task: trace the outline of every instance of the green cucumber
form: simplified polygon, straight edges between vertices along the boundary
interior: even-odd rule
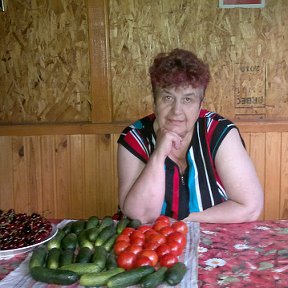
[[[120,273],[126,271],[122,268],[115,268],[108,271],[105,271],[97,273],[89,273],[85,274],[80,277],[80,285],[85,286],[102,286],[106,285],[109,279],[114,276]]]
[[[104,247],[100,246],[96,246],[92,258],[91,262],[92,262],[99,267],[100,271],[99,272],[103,270],[105,268],[107,259],[108,252],[106,251]]]
[[[77,234],[78,234],[83,230],[84,230],[86,224],[86,220],[78,220],[74,222],[72,222],[71,228],[71,232]]]
[[[59,260],[59,267],[73,263],[74,259],[74,250],[72,249],[68,249],[61,251],[61,252]]]
[[[121,234],[122,232],[127,226],[130,222],[131,221],[127,218],[124,218],[120,220],[119,221],[116,226],[116,230],[117,234]]]
[[[89,263],[91,258],[93,254],[93,252],[90,248],[86,247],[81,247],[79,250],[78,254],[77,254],[75,262],[78,263]]]
[[[108,280],[107,285],[110,288],[122,288],[138,284],[143,277],[152,273],[155,271],[154,267],[150,266],[142,266],[144,267],[140,267],[132,269],[128,271],[125,271],[116,275],[112,277]]]
[[[113,221],[112,217],[108,216],[105,216],[101,221],[100,225],[99,226],[99,231],[101,232],[105,227],[109,226],[114,225],[114,221]]]
[[[163,282],[165,277],[164,276],[168,268],[164,266],[162,267],[161,267],[156,271],[151,274],[147,275],[141,279],[140,283],[140,287],[143,288],[153,288],[157,287]]]
[[[62,228],[60,229],[66,234],[67,234],[71,232],[71,229],[73,222],[72,220],[71,222],[69,222]]]
[[[110,252],[111,251],[114,244],[118,236],[119,235],[115,234],[112,236],[104,242],[104,244],[102,245],[107,252]]]
[[[40,267],[44,266],[47,254],[46,248],[43,246],[36,248],[33,252],[30,259],[29,263],[29,267],[30,269],[34,267]]]
[[[86,231],[85,235],[86,233],[87,239],[91,242],[95,242],[95,241],[97,238],[100,232],[99,228],[97,227],[92,227],[94,228],[90,228],[84,231]]]
[[[98,265],[94,263],[72,263],[67,265],[66,265],[59,268],[61,270],[67,270],[72,271],[76,273],[80,276],[87,273],[97,273],[102,271]]]
[[[109,253],[106,259],[106,269],[108,270],[118,267],[117,260],[115,259],[117,259],[115,254],[110,253],[110,255]]]
[[[99,223],[99,218],[96,216],[90,216],[87,221],[86,224],[85,229],[89,229],[95,227],[97,227]]]
[[[110,225],[110,226],[105,227],[99,234],[95,242],[95,246],[101,246],[111,237],[116,234],[116,230],[114,225]]]
[[[172,267],[168,268],[168,269],[165,274],[165,280],[169,285],[174,286],[180,283],[182,280],[187,270],[187,269],[186,265],[182,262],[176,262]]]
[[[47,245],[47,249],[49,250],[53,248],[60,248],[61,246],[61,242],[65,235],[66,235],[64,231],[62,230],[58,230],[57,234],[50,240],[48,241]]]
[[[70,249],[75,250],[78,244],[78,239],[76,234],[74,233],[68,233],[68,234],[64,236],[64,237],[61,241],[61,247],[63,250]]]
[[[80,248],[85,247],[90,248],[88,249],[93,250],[94,246],[92,242],[90,241],[89,240],[87,234],[87,230],[83,230],[79,233],[78,238],[78,243]]]
[[[134,219],[130,220],[130,221],[128,225],[126,226],[131,227],[133,228],[136,229],[143,224],[141,222],[141,221],[137,219]]]
[[[49,250],[46,262],[46,267],[50,269],[55,269],[59,267],[59,260],[61,252],[62,251],[58,248],[53,248]]]
[[[31,276],[34,280],[38,282],[42,282],[50,284],[66,285],[70,285],[78,281],[79,280],[79,276],[75,273],[72,271],[63,270],[57,269],[52,269],[41,267],[33,267],[30,271]]]

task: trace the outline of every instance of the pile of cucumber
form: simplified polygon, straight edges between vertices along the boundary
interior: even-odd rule
[[[97,216],[91,216],[89,219],[70,222],[60,229],[54,238],[49,241],[46,245],[41,246],[34,250],[31,256],[29,264],[30,275],[36,281],[52,284],[65,285],[70,285],[78,281],[80,285],[88,287],[105,286],[112,288],[125,287],[138,284],[142,287],[149,288],[156,287],[165,281],[167,283],[173,286],[180,283],[185,274],[187,269],[184,263],[178,262],[172,268],[160,267],[156,272],[154,267],[148,266],[140,267],[127,271],[117,266],[116,256],[113,251],[113,246],[117,237],[123,230],[127,226],[136,228],[142,224],[137,220],[131,220],[123,219],[116,223],[109,215],[100,220]]]

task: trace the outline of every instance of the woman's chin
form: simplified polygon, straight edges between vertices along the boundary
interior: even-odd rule
[[[168,130],[180,136],[180,137],[184,137],[187,133],[187,131],[182,129],[180,129],[176,127],[177,128],[173,127],[168,128],[166,129]]]

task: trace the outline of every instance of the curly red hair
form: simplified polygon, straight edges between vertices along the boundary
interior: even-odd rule
[[[190,85],[194,88],[203,88],[204,92],[210,80],[210,75],[209,66],[199,59],[196,55],[189,51],[181,49],[175,49],[168,53],[161,53],[156,56],[152,65],[149,70],[153,93],[155,97],[155,95],[157,88],[177,87],[185,85]]]

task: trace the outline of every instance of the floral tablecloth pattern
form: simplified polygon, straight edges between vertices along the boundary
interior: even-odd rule
[[[281,221],[266,221],[236,224],[200,224],[200,240],[198,248],[198,287],[203,288],[220,287],[274,288],[288,287],[288,219]],[[16,269],[24,260],[27,255],[20,255],[8,260],[0,260],[0,281],[12,271]]]
[[[32,252],[28,253],[12,257],[12,258],[4,260],[0,260],[0,282],[0,288],[21,288],[40,288],[69,287],[67,286],[62,286],[37,282],[32,279],[29,272],[29,263]],[[189,232],[187,236],[187,243],[185,247],[184,252],[179,259],[180,261],[185,263],[188,268],[187,272],[182,280],[175,288],[197,288],[197,284],[198,256],[197,252],[199,244],[200,230],[199,223],[191,222],[188,225]],[[70,220],[64,220],[57,224],[58,228],[64,227]],[[72,288],[84,287],[76,283],[74,284],[68,286]],[[159,288],[163,288],[168,286],[164,283],[159,286]]]
[[[259,287],[263,288],[282,287],[288,287],[288,221],[266,221],[237,224],[201,224],[200,229],[200,241],[198,251],[198,286],[203,288],[214,287]]]
[[[12,271],[16,269],[23,261],[26,257],[28,255],[18,255],[20,256],[16,256],[8,260],[0,260],[0,280],[1,280],[8,274]]]

